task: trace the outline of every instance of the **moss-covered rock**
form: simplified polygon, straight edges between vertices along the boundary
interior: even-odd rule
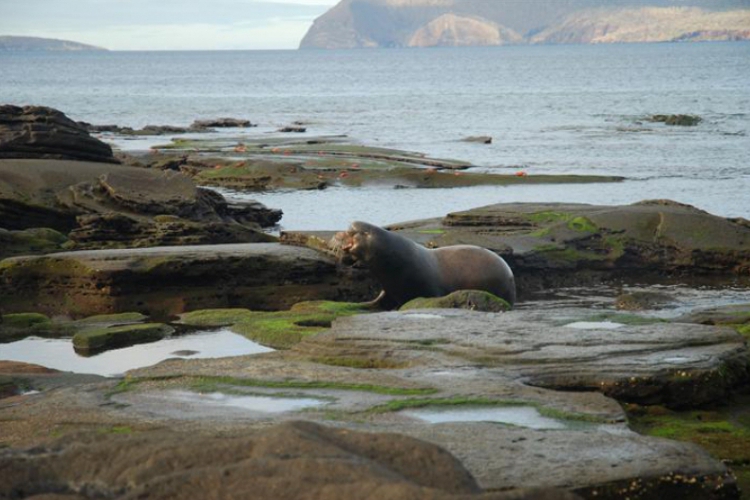
[[[635,405],[627,405],[629,423],[634,430],[647,435],[695,443],[707,450],[713,457],[727,464],[736,474],[741,491],[750,491],[750,396],[745,395],[737,398],[731,406],[724,406],[712,409],[683,412],[676,412],[660,407],[643,407]]]
[[[680,322],[694,323],[712,325],[741,326],[741,325],[750,324],[750,304],[735,304],[725,306],[710,308],[696,311],[680,317],[675,321]]]
[[[277,349],[287,349],[301,341],[305,337],[327,330],[336,318],[370,311],[367,307],[356,303],[344,303],[328,301],[311,301],[295,304],[290,310],[274,312],[252,311],[245,309],[216,309],[195,311],[181,315],[180,322],[187,325],[198,326],[228,326],[234,331],[260,344]]]
[[[3,328],[22,329],[29,329],[36,325],[47,324],[51,323],[51,320],[45,315],[38,313],[18,313],[12,314],[3,315],[1,319],[0,324]]]
[[[45,253],[49,253],[65,249],[66,245],[69,241],[67,237],[61,233],[53,229],[47,228],[34,228],[16,231],[12,231],[0,228],[0,259],[12,256]]]
[[[86,327],[92,325],[119,325],[140,323],[146,320],[147,316],[137,312],[126,312],[124,313],[99,315],[91,316],[78,320],[73,323],[76,327]]]
[[[672,301],[672,298],[667,294],[658,292],[642,291],[620,294],[615,300],[615,308],[622,310],[639,311],[649,309],[657,309]]]
[[[702,121],[701,117],[696,115],[682,114],[672,114],[670,115],[660,114],[650,116],[649,121],[653,122],[662,123],[673,126],[696,126]]]
[[[125,325],[113,327],[92,329],[77,333],[73,338],[73,344],[76,351],[94,352],[142,343],[154,342],[160,340],[174,332],[172,327],[158,323],[148,323],[146,324]]]
[[[417,298],[403,305],[399,310],[404,311],[419,309],[465,309],[486,312],[503,312],[512,309],[511,305],[506,301],[488,292],[475,290],[460,290],[443,297],[431,298]]]

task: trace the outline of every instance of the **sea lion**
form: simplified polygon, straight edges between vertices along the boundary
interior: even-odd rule
[[[441,297],[458,290],[480,290],[490,292],[513,305],[516,298],[515,280],[511,269],[501,257],[487,249],[476,246],[460,245],[431,249],[426,248],[402,236],[366,222],[357,221],[352,223],[347,231],[338,233],[330,243],[345,264],[361,264],[368,268],[373,277],[383,286],[383,292],[372,303],[389,308],[398,307],[417,297]]]

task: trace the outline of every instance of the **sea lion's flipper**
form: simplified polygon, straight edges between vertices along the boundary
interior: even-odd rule
[[[385,290],[382,290],[376,298],[370,301],[359,304],[366,309],[377,310],[385,310],[392,309],[392,307],[387,307],[392,301],[387,298]]]

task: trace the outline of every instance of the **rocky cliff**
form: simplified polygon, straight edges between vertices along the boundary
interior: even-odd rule
[[[343,0],[316,20],[300,44],[301,48],[358,48],[498,45],[510,43],[606,43],[711,40],[750,40],[750,0],[605,0],[571,0],[564,2],[518,2],[510,0]]]

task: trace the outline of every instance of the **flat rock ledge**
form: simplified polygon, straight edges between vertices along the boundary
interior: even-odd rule
[[[748,379],[748,350],[741,336],[729,328],[693,324],[663,323],[629,325],[589,320],[590,309],[568,309],[549,311],[516,310],[503,313],[483,313],[463,310],[427,309],[337,318],[329,332],[309,337],[288,351],[219,360],[171,360],[127,374],[134,389],[112,397],[122,408],[118,417],[194,425],[197,420],[222,425],[302,418],[348,429],[402,434],[439,445],[459,459],[484,490],[503,491],[528,487],[561,488],[588,498],[618,499],[631,498],[659,499],[664,498],[727,499],[739,496],[733,473],[697,446],[633,433],[618,401],[668,405],[675,408],[698,406],[723,398]],[[248,396],[289,394],[326,401],[325,406],[270,416],[197,401],[186,406],[182,391],[196,380],[214,382],[208,390]],[[419,411],[448,412],[456,410],[470,413],[479,409],[526,412],[540,417],[508,424],[457,419],[434,423],[420,420]],[[413,395],[368,390],[370,386],[413,391]],[[366,362],[380,365],[380,369],[353,368]]]
[[[0,452],[0,495],[11,498],[24,497],[30,493],[35,497],[77,499],[106,498],[192,499],[197,497],[290,499],[324,498],[333,500],[359,498],[409,499],[571,500],[579,497],[563,491],[525,491],[509,493],[483,493],[466,469],[452,456],[433,444],[394,434],[371,434],[332,429],[308,422],[290,422],[264,430],[220,437],[193,435],[188,439],[183,435],[166,431],[143,433],[136,436],[89,436],[73,445],[68,440],[49,448],[20,452]],[[167,451],[169,458],[157,459]]]
[[[164,318],[190,310],[227,307],[242,307],[259,310],[282,310],[302,301],[359,297],[363,300],[373,295],[370,281],[350,270],[339,270],[332,259],[310,249],[287,247],[272,243],[191,246],[69,252],[40,256],[8,258],[0,262],[0,300],[4,313],[35,311],[50,315],[65,315],[77,317],[135,311],[157,318]]]
[[[392,363],[415,367],[410,379],[429,381],[430,373],[422,365],[436,363],[435,358],[449,370],[481,367],[481,376],[499,383],[517,382],[527,385],[567,391],[597,391],[620,401],[643,404],[660,404],[675,408],[690,408],[726,399],[733,389],[750,380],[750,359],[745,339],[733,329],[702,325],[660,322],[644,325],[627,325],[614,322],[587,321],[580,311],[560,312],[552,319],[544,312],[516,310],[504,313],[488,313],[443,309],[361,315],[337,319],[330,331],[305,340],[297,348],[314,356],[335,356],[340,352],[376,357],[385,352]],[[418,346],[431,346],[428,355]]]

